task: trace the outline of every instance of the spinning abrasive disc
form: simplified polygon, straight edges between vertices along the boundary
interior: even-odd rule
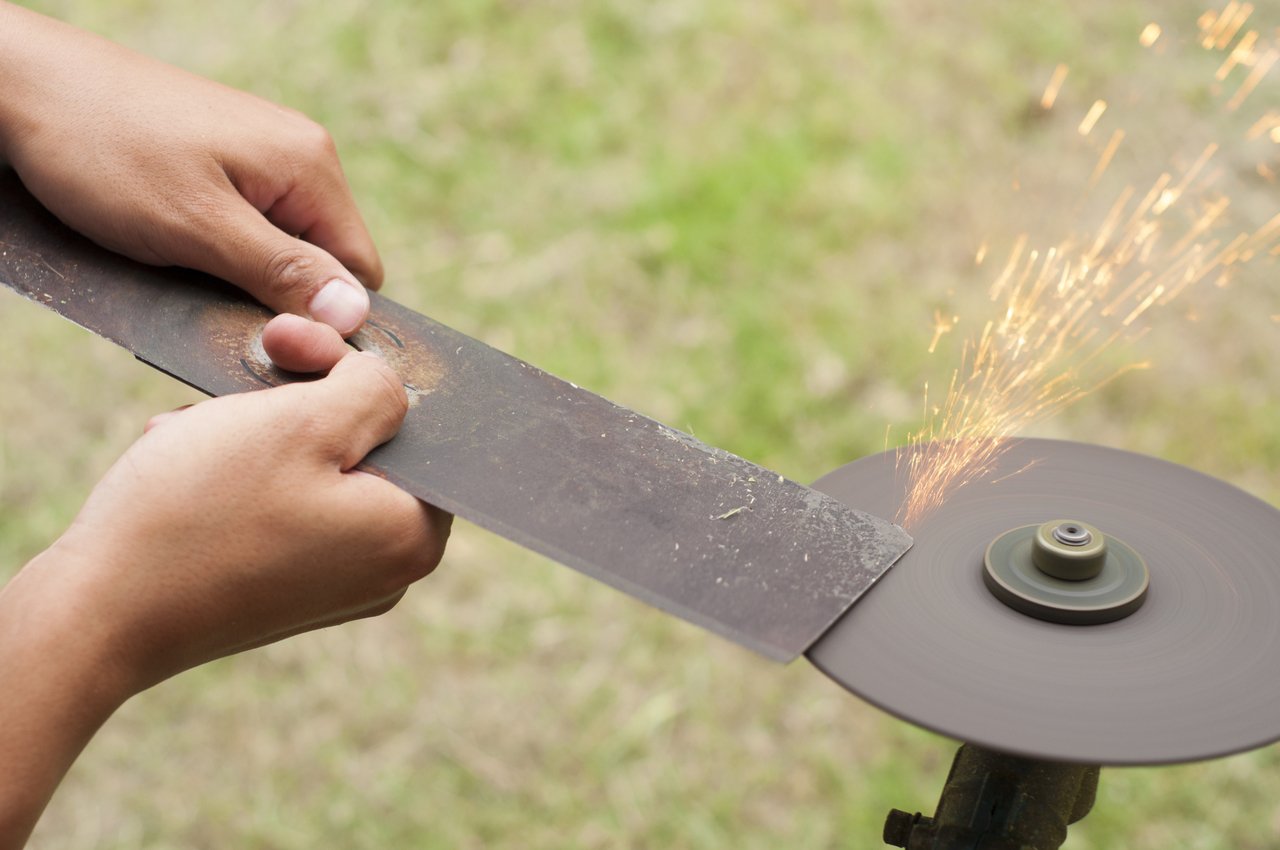
[[[844,687],[898,717],[957,739],[1040,759],[1119,765],[1174,763],[1220,756],[1261,746],[1280,738],[1280,512],[1237,488],[1189,469],[1139,454],[1068,442],[1024,439],[1009,449],[988,481],[967,485],[910,530],[916,544],[879,583],[807,653],[812,663]],[[826,475],[815,486],[853,507],[886,517],[896,514],[905,487],[891,452],[859,460]],[[1115,543],[1110,571],[1079,585],[1040,573],[1031,563],[1030,537],[1047,523],[1051,546],[1079,546],[1096,531]],[[987,560],[1003,558],[1033,577],[1019,592],[1049,597],[1049,603],[1096,607],[1100,584],[1110,583],[1111,604],[1137,610],[1114,610],[1110,623],[1054,622],[1013,606],[990,573]],[[1141,588],[1141,567],[1149,571],[1149,587]],[[1024,530],[995,547],[991,544],[1017,529]]]

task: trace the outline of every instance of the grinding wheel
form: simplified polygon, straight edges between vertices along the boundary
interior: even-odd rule
[[[1280,511],[1230,485],[1180,466],[1142,455],[1078,443],[1031,439],[1012,444],[987,482],[968,484],[910,530],[916,544],[882,580],[807,652],[812,663],[842,686],[894,715],[953,738],[1038,759],[1110,765],[1162,764],[1199,760],[1256,748],[1280,738]],[[1002,603],[983,583],[984,555],[991,541],[1012,529],[1065,517],[1093,525],[1133,547],[1149,567],[1150,585],[1145,604],[1122,620],[1094,625],[1060,624],[1031,617]],[[814,486],[860,510],[892,517],[903,499],[904,480],[895,470],[894,451],[853,462],[823,477]]]

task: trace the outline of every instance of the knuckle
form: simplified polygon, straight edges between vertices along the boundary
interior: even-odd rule
[[[419,549],[419,553],[414,570],[415,580],[422,578],[432,573],[441,562],[445,551],[445,539],[433,536],[427,544]]]
[[[431,518],[434,537],[438,540],[441,558],[451,534],[454,520],[453,515],[432,506],[426,506]]]
[[[389,420],[397,425],[408,412],[408,396],[401,379],[395,371],[383,361],[371,359],[373,364],[373,371],[378,405],[385,410]]]
[[[307,296],[315,281],[318,263],[312,256],[294,246],[288,246],[271,251],[264,265],[268,286],[276,295],[293,298]]]
[[[397,567],[393,572],[392,580],[397,586],[405,587],[429,575],[440,563],[444,554],[447,534],[439,534],[427,509],[418,504],[410,515],[403,517],[392,537],[395,542],[395,553],[393,560]]]
[[[328,162],[337,160],[337,153],[336,144],[332,136],[326,128],[314,120],[304,117],[299,124],[297,147],[305,160],[312,162]]]
[[[420,550],[416,557],[406,563],[400,575],[406,585],[414,583],[431,574],[439,564],[441,560],[442,550],[429,549],[431,550]]]

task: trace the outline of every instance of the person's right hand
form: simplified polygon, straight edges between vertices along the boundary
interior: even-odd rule
[[[352,197],[329,134],[301,114],[142,56],[99,37],[0,1],[0,162],[9,161],[30,191],[61,220],[103,246],[143,262],[196,268],[235,283],[273,310],[310,316],[349,336],[367,317],[370,302],[364,287],[379,288],[384,274],[381,261]]]

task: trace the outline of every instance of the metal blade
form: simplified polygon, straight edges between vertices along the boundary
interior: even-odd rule
[[[904,530],[604,399],[375,294],[371,320],[351,343],[380,353],[403,377],[413,405],[398,436],[369,455],[362,465],[419,498],[776,660],[789,661],[804,651],[912,545]],[[270,313],[226,284],[193,272],[144,266],[104,250],[68,230],[39,206],[11,173],[0,175],[0,282],[134,353],[138,358],[211,395],[241,392],[298,379],[273,367],[260,346],[260,332]]]

